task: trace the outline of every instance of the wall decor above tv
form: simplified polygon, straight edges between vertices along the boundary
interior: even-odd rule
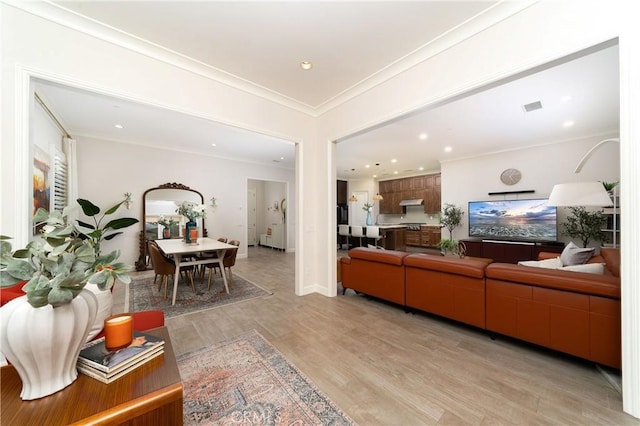
[[[480,201],[471,201],[468,208],[469,220],[469,237],[535,241],[539,240],[552,241],[557,240],[557,207],[549,206],[546,199],[526,199],[524,200]]]

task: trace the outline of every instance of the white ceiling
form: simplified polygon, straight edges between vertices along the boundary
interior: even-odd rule
[[[477,1],[363,2],[161,2],[55,2],[60,6],[91,18],[94,25],[104,24],[147,42],[165,48],[219,73],[220,78],[232,79],[290,105],[318,113],[384,79],[385,73],[408,67],[425,50],[479,23],[505,5],[512,7],[514,2]],[[340,178],[369,178],[375,173],[382,178],[419,173],[419,166],[427,171],[438,170],[440,161],[535,144],[554,142],[618,129],[618,74],[617,45],[500,86],[482,91],[344,140],[338,144],[337,173]],[[286,142],[176,112],[39,81],[37,91],[73,136],[88,136],[272,165],[294,168],[294,146]],[[540,100],[544,109],[527,114],[523,113],[521,105]],[[314,63],[312,71],[302,71],[298,65],[304,59]],[[562,122],[570,119],[576,123],[572,128],[562,128]],[[429,133],[426,142],[416,138],[420,132]],[[560,97],[571,94],[573,100],[562,103]],[[443,153],[444,146],[452,146],[451,153]],[[122,124],[124,129],[115,129],[114,124]]]

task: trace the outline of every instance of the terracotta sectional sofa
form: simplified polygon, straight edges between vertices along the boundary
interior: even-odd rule
[[[340,259],[343,288],[353,290],[396,303],[405,307],[416,309],[459,321],[491,332],[510,336],[612,367],[621,368],[619,251],[615,249],[602,249],[601,256],[594,256],[590,262],[606,263],[606,273],[602,275],[499,263],[489,263],[478,260],[450,258],[439,256],[362,248],[356,248],[349,251],[349,257]]]

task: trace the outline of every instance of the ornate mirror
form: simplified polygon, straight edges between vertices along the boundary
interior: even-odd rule
[[[199,204],[204,204],[204,198],[200,192],[178,183],[168,183],[146,190],[143,195],[142,216],[143,229],[140,233],[139,240],[139,258],[136,264],[136,271],[145,270],[150,266],[147,245],[147,241],[164,238],[183,238],[185,218],[176,212],[179,203],[187,201]],[[202,229],[203,237],[208,235],[202,219],[197,219],[199,229]],[[162,219],[170,224],[165,232],[164,227],[157,223]]]

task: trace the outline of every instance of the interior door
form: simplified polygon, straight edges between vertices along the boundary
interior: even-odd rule
[[[256,191],[253,189],[248,189],[247,194],[247,240],[249,246],[255,246],[257,243],[256,239],[257,237],[257,230],[256,195]]]

